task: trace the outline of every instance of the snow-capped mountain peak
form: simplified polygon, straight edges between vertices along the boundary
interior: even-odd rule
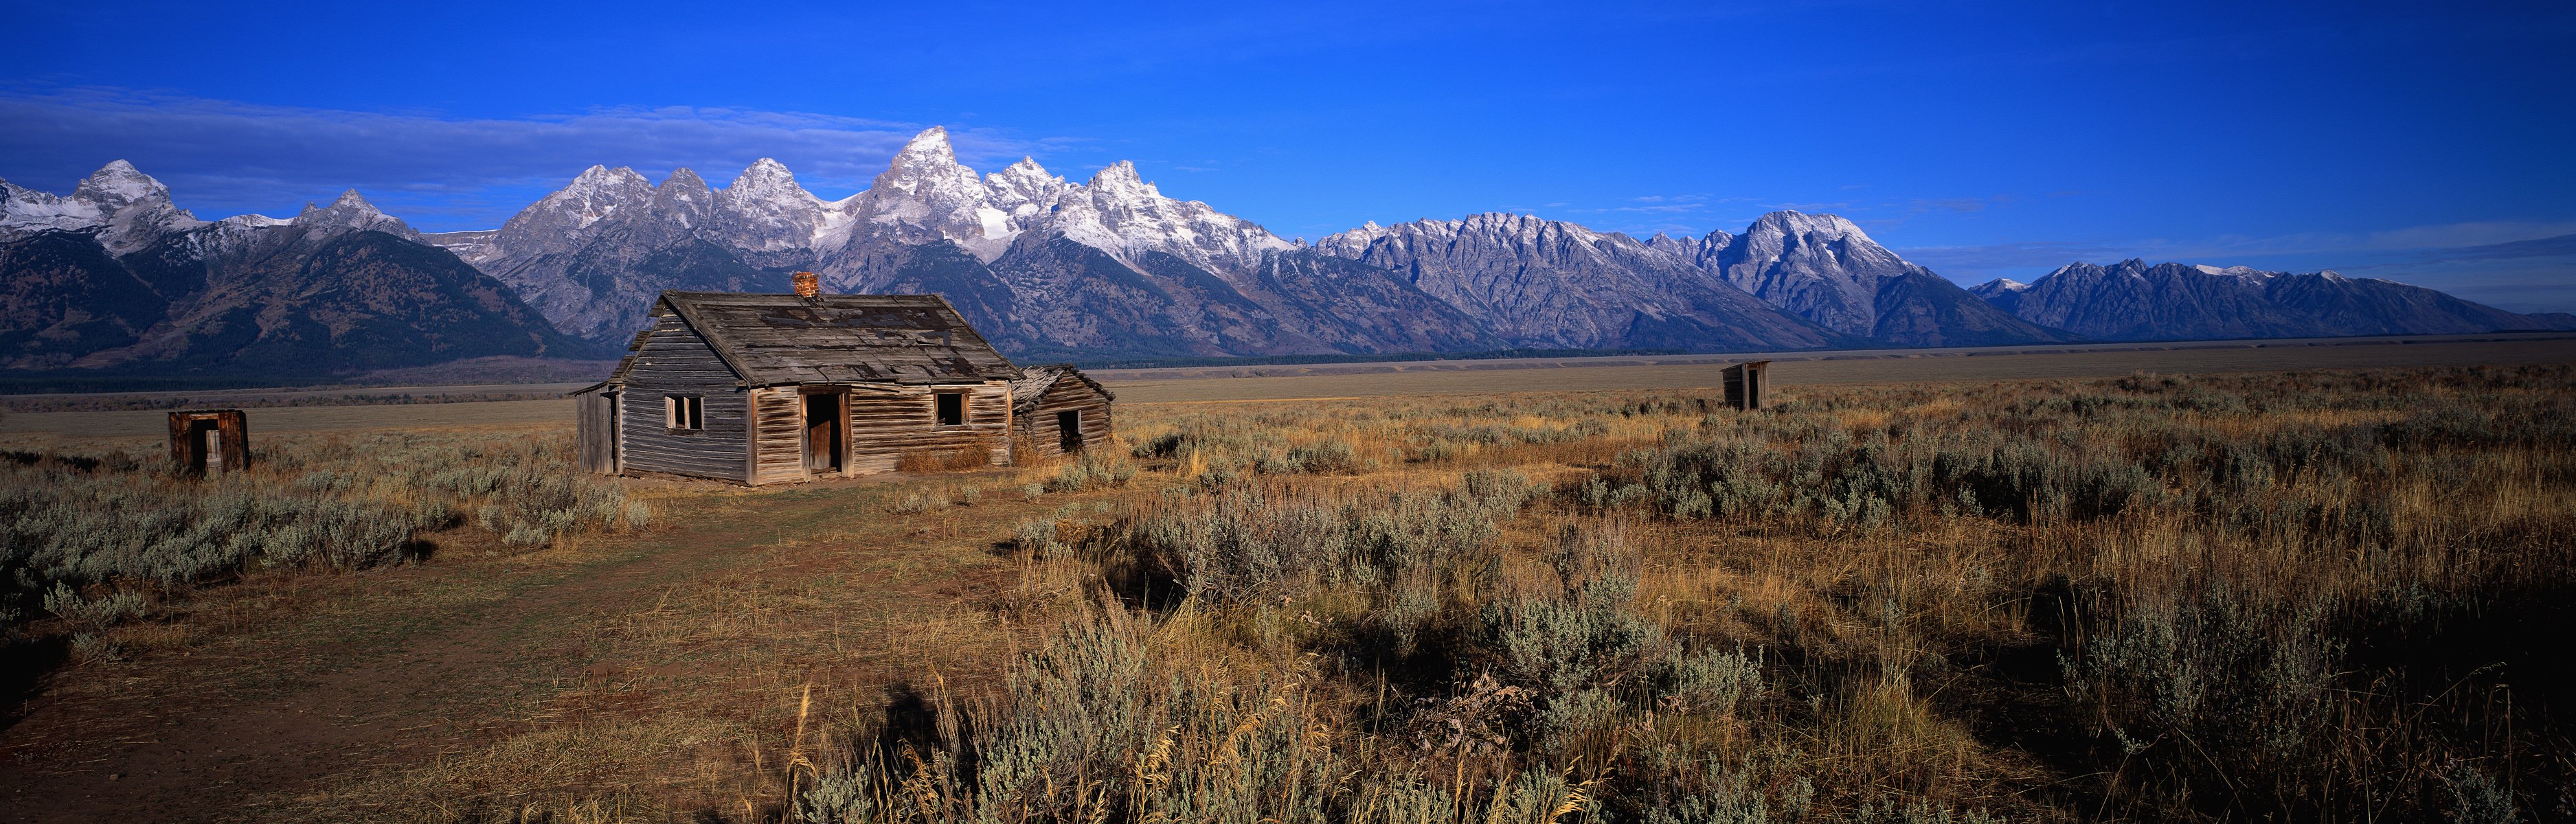
[[[113,253],[124,254],[142,248],[167,233],[207,225],[171,203],[169,188],[124,160],[113,160],[80,182],[70,196],[57,196],[0,182],[0,240],[48,230],[78,231],[98,229],[101,242]]]
[[[1116,196],[1139,198],[1161,198],[1159,190],[1150,183],[1142,180],[1132,161],[1120,160],[1103,167],[1088,182],[1086,186],[1100,193]]]
[[[851,207],[858,216],[897,235],[951,240],[987,262],[1000,254],[1016,233],[1008,212],[993,204],[993,193],[976,172],[957,162],[944,127],[930,127],[912,138]]]
[[[739,174],[728,188],[713,193],[716,206],[711,222],[718,232],[740,248],[770,254],[810,251],[835,245],[845,240],[852,218],[849,200],[829,204],[802,188],[789,168],[775,159],[765,157],[755,160]]]
[[[1132,162],[1121,160],[1102,169],[1085,185],[1068,190],[1057,204],[1052,225],[1066,237],[1131,262],[1147,251],[1170,254],[1210,271],[1220,273],[1245,272],[1257,266],[1266,255],[1295,249],[1296,245],[1250,222],[1218,211],[1202,202],[1176,200],[1162,195],[1157,187],[1141,178]]]
[[[1008,214],[1011,231],[1015,234],[1025,231],[1042,222],[1056,204],[1074,185],[1048,171],[1031,158],[1025,158],[985,177],[985,183],[990,192],[992,205]]]
[[[139,202],[170,203],[170,190],[158,180],[142,173],[128,161],[120,159],[110,162],[83,180],[74,191],[73,198],[97,204],[110,211]]]
[[[782,163],[772,158],[763,157],[754,161],[740,173],[726,190],[736,198],[755,197],[773,198],[802,196],[813,197],[798,184],[791,170]]]
[[[1826,214],[1809,214],[1793,210],[1779,210],[1760,216],[1746,233],[1747,237],[1763,235],[1804,235],[1837,240],[1848,239],[1874,243],[1860,227],[1841,216]]]

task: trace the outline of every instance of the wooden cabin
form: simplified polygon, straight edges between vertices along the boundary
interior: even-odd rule
[[[604,474],[689,476],[757,485],[894,471],[911,457],[917,466],[967,467],[1009,465],[1013,414],[1011,383],[1023,375],[938,295],[827,295],[815,293],[810,276],[801,276],[798,294],[663,292],[651,310],[652,328],[640,333],[608,381],[575,392],[582,468]]]
[[[1107,443],[1114,435],[1111,406],[1114,394],[1070,364],[1026,368],[1021,378],[1010,383],[1014,423],[1027,451],[1024,456],[1032,459],[1079,452],[1092,444]]]
[[[1767,378],[1768,359],[1731,365],[1722,370],[1723,382],[1726,404],[1740,410],[1762,409],[1767,405],[1769,384]]]

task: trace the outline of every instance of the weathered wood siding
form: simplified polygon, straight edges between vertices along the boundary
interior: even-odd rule
[[[801,480],[807,477],[802,451],[803,403],[797,387],[759,388],[751,393],[755,411],[753,485]]]
[[[1018,415],[1017,423],[1038,457],[1061,455],[1062,434],[1057,424],[1057,413],[1069,410],[1079,410],[1082,416],[1081,431],[1086,449],[1099,448],[1110,441],[1114,433],[1110,401],[1083,381],[1068,376],[1057,381],[1039,396],[1033,408]]]
[[[739,379],[714,351],[676,315],[662,315],[648,335],[627,372],[619,400],[622,470],[661,472],[739,481],[750,480],[749,393],[739,386]],[[667,426],[665,398],[670,395],[695,395],[701,398],[701,431],[672,431]]]
[[[581,470],[596,474],[616,474],[616,434],[613,429],[616,416],[613,406],[614,393],[593,391],[575,394],[577,426],[578,459]]]
[[[985,453],[987,465],[1001,466],[1010,464],[1011,403],[1006,383],[994,383],[958,386],[855,387],[849,399],[850,453],[845,463],[852,475],[895,471],[904,455],[919,452],[931,454],[973,449]],[[961,391],[966,393],[963,425],[937,426],[934,392]]]

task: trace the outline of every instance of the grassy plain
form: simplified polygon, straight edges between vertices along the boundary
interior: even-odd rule
[[[2576,362],[2576,338],[2541,335],[2500,341],[2493,336],[2419,337],[1936,350],[1871,350],[1831,353],[1777,353],[1772,375],[1783,386],[2100,377],[2115,377],[2142,371],[2178,374],[2422,366],[2514,365]],[[1751,356],[1623,357],[1213,368],[1105,370],[1095,373],[1127,404],[1386,397],[1523,392],[1676,389],[1714,385],[1722,365]],[[455,426],[542,426],[570,419],[569,400],[521,400],[328,406],[332,397],[400,392],[422,397],[576,389],[585,384],[549,385],[457,385],[339,390],[246,390],[106,396],[118,401],[186,398],[201,407],[254,406],[254,439],[260,433]],[[0,436],[71,439],[156,435],[164,431],[166,413],[157,409],[12,412],[0,418]],[[23,396],[25,404],[45,409],[80,403],[85,396]]]
[[[1877,361],[1781,363],[1782,407],[1752,415],[1702,409],[1703,390],[1636,387],[1514,392],[1517,380],[1616,379],[1618,367],[1500,372],[1403,396],[1371,374],[1122,387],[1120,448],[1050,466],[754,490],[632,481],[611,484],[649,517],[565,521],[535,540],[550,507],[505,506],[503,488],[361,464],[371,452],[461,468],[483,449],[544,480],[569,458],[562,419],[410,434],[297,428],[253,423],[273,487],[350,503],[448,509],[395,563],[252,563],[178,583],[78,575],[69,615],[28,602],[12,648],[49,673],[24,684],[0,749],[10,820],[612,821],[645,820],[1911,821],[2552,820],[2576,814],[2568,663],[2550,637],[2576,614],[2576,371],[2563,366],[2267,373],[2226,374],[2194,352],[2192,374],[2001,380],[1926,372],[1960,358],[1897,364],[1907,382],[1864,383]],[[0,448],[149,456],[155,442],[11,432]],[[32,458],[25,471],[131,473],[114,484],[177,484],[109,459],[83,470]],[[1240,384],[1230,402],[1139,402],[1217,384]],[[2526,345],[2473,358],[2576,362]],[[19,507],[12,546],[35,545]]]

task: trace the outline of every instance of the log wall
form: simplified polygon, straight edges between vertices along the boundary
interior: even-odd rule
[[[593,391],[575,394],[577,426],[578,459],[581,470],[596,474],[617,474],[614,400],[615,393]]]
[[[862,387],[854,390],[849,400],[850,454],[844,464],[853,475],[895,471],[904,454],[973,450],[983,453],[987,466],[1010,465],[1011,404],[1007,384],[997,383],[945,387],[907,386],[889,389]],[[934,392],[959,390],[966,393],[963,425],[937,426]]]
[[[752,463],[749,433],[750,393],[741,388],[739,379],[696,332],[675,315],[660,316],[638,351],[619,396],[619,465],[622,470],[659,472],[748,482]],[[665,397],[671,395],[695,395],[701,398],[701,431],[677,431],[667,428]]]
[[[754,473],[751,481],[753,485],[801,480],[808,477],[803,458],[803,402],[797,388],[791,386],[762,388],[752,392],[756,426],[753,436]]]
[[[1038,397],[1033,407],[1019,413],[1017,423],[1038,457],[1062,455],[1061,435],[1056,418],[1058,412],[1077,409],[1082,413],[1081,432],[1086,449],[1099,448],[1111,440],[1114,432],[1110,401],[1083,381],[1068,377],[1057,381]]]

